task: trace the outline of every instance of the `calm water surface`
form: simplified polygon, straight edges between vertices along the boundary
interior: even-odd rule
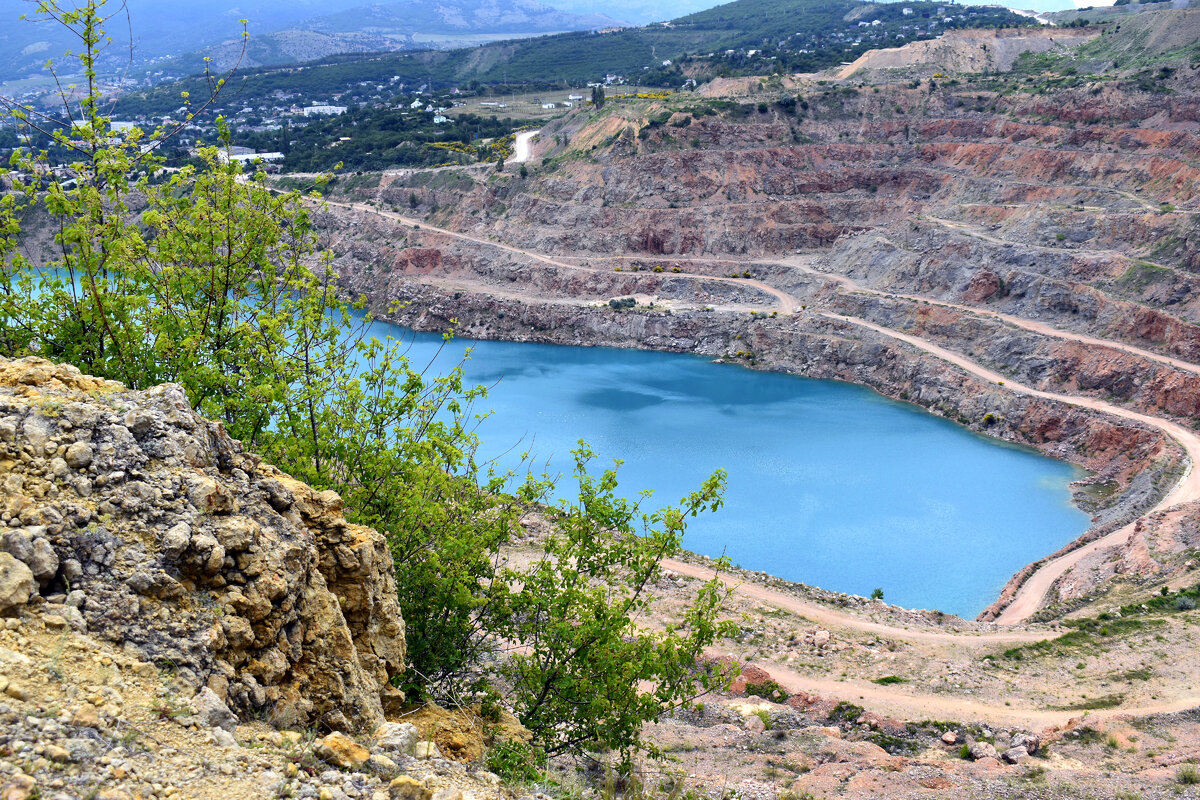
[[[455,340],[436,361],[442,373],[452,367],[467,346],[475,348],[466,370],[470,383],[496,384],[480,409],[495,411],[479,428],[485,454],[513,467],[525,448],[566,476],[562,487],[570,491],[571,450],[582,437],[601,456],[593,472],[621,458],[621,493],[630,498],[643,488],[654,489],[653,507],[675,503],[719,467],[730,474],[725,505],[717,514],[691,520],[685,541],[686,548],[714,557],[726,552],[736,564],[824,588],[863,595],[880,586],[888,601],[909,607],[936,608],[971,618],[989,604],[1015,570],[1071,541],[1088,527],[1088,517],[1069,504],[1068,483],[1082,474],[1072,466],[974,434],[947,421],[854,385],[753,371],[692,356],[628,350]],[[440,337],[377,323],[375,333],[413,342],[413,361],[424,365],[442,343]]]

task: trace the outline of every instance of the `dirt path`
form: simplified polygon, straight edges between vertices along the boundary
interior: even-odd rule
[[[844,700],[870,703],[871,710],[908,720],[940,719],[945,720],[967,719],[986,720],[993,725],[1007,725],[1038,729],[1065,723],[1086,713],[1089,719],[1175,713],[1193,709],[1200,705],[1200,694],[1187,694],[1142,705],[1089,711],[1030,708],[971,700],[960,695],[923,693],[918,690],[879,685],[864,681],[816,677],[800,673],[779,665],[754,662],[788,691],[802,690]]]
[[[1080,250],[1071,250],[1066,248],[1019,242],[1015,242],[991,235],[977,226],[958,221],[930,216],[924,216],[920,218],[978,239],[1003,246],[1018,247],[1058,254],[1085,254],[1097,256],[1104,256],[1132,263],[1143,263],[1159,269],[1179,272],[1174,267],[1131,257],[1127,254],[1116,250],[1100,250],[1096,249]]]
[[[991,724],[1023,726],[1037,729],[1066,723],[1070,718],[1081,716],[1082,711],[1025,707],[972,700],[961,695],[922,692],[919,683],[903,685],[879,685],[868,681],[822,677],[800,672],[778,664],[755,660],[754,665],[763,669],[791,693],[800,690],[837,699],[868,704],[872,710],[905,719],[985,719]],[[985,648],[1041,640],[1053,635],[1052,631],[1016,630],[972,633],[901,627],[872,621],[757,584],[738,582],[729,575],[721,578],[739,596],[798,614],[815,623],[924,645]],[[1200,695],[1189,694],[1163,699],[1135,707],[1124,707],[1088,712],[1091,717],[1158,714],[1183,711],[1200,706]],[[663,567],[674,572],[705,580],[713,577],[714,569],[667,559]]]
[[[361,203],[347,203],[325,199],[328,205],[376,215],[427,231],[520,255],[562,269],[590,273],[601,272],[595,268],[566,262],[532,251],[435,226],[414,218],[406,217],[395,212],[386,211]],[[778,304],[774,310],[783,315],[792,315],[797,308],[796,300],[783,291],[757,280],[686,273],[673,273],[666,277],[736,284],[740,286],[749,286],[775,298]],[[728,310],[753,311],[762,311],[761,307],[729,306]]]
[[[515,164],[527,162],[531,158],[532,144],[532,139],[540,133],[540,129],[537,130],[527,131],[517,134],[514,144],[514,153],[508,162]]]
[[[766,263],[783,263],[806,273],[823,277],[838,283],[848,291],[868,295],[901,299],[965,312],[974,315],[998,320],[1041,335],[1129,353],[1190,373],[1200,375],[1200,365],[1181,359],[1168,356],[1127,344],[1054,328],[1047,324],[973,306],[920,296],[877,290],[861,286],[851,278],[820,271],[797,259],[791,259],[781,262],[761,262]]]
[[[1147,514],[1153,513],[1200,499],[1200,471],[1194,467],[1200,462],[1200,436],[1172,422],[1109,404],[1097,399],[1064,395],[1037,390],[1023,385],[981,366],[958,354],[921,339],[862,320],[821,311],[822,316],[845,323],[867,328],[892,338],[905,342],[940,358],[979,378],[995,383],[1003,382],[1006,388],[1012,391],[1094,410],[1135,421],[1160,430],[1179,443],[1188,456],[1189,464],[1185,473],[1172,489]],[[1133,531],[1135,522],[1046,563],[1022,584],[1013,600],[997,619],[1000,624],[1013,624],[1025,620],[1037,610],[1054,582],[1069,569],[1090,553],[1122,543]]]
[[[947,631],[902,627],[873,621],[851,613],[838,611],[820,603],[802,600],[796,596],[751,583],[739,582],[724,573],[720,579],[737,594],[799,615],[818,624],[851,629],[858,631],[906,641],[936,644],[992,646],[1002,644],[1038,641],[1055,635],[1047,631],[1025,631],[1009,630],[993,632]],[[663,562],[664,568],[674,572],[703,580],[710,580],[714,574],[713,569],[670,559]]]

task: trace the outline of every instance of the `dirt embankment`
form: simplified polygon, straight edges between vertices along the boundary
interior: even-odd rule
[[[840,68],[834,73],[839,80],[848,79],[863,71],[884,70],[905,70],[917,74],[946,73],[979,73],[989,71],[1007,72],[1022,54],[1065,50],[1095,38],[1100,31],[1085,29],[1037,29],[1015,28],[999,30],[953,30],[934,40],[912,42],[900,47],[868,51],[853,62]]]

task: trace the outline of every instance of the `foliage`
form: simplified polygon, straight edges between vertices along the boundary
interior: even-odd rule
[[[545,555],[525,571],[505,573],[513,587],[503,636],[524,646],[512,654],[502,670],[516,688],[512,699],[517,715],[551,755],[583,747],[618,749],[627,764],[641,723],[657,718],[663,711],[688,705],[700,694],[726,686],[731,673],[718,662],[700,663],[706,647],[734,631],[733,623],[717,621],[727,590],[714,580],[703,585],[680,622],[668,624],[661,634],[643,629],[638,622],[653,603],[652,587],[662,574],[662,561],[679,552],[687,518],[721,507],[725,476],[718,471],[678,506],[646,513],[639,502],[619,498],[615,468],[595,477],[587,472],[594,455],[583,443],[575,453],[575,477],[579,486],[578,503],[560,501],[555,513],[556,532],[544,542]]]
[[[908,679],[894,675],[888,675],[876,679],[872,679],[872,682],[879,685],[889,685],[900,684],[908,682]]]
[[[760,683],[748,682],[745,687],[745,694],[752,696],[757,696],[778,703],[786,702],[790,694],[773,679],[769,679]]]
[[[508,740],[495,745],[487,751],[485,758],[487,769],[508,783],[526,783],[539,780],[542,776],[541,767],[544,763],[544,757],[528,744],[515,740]]]
[[[375,526],[386,536],[395,561],[399,601],[407,623],[410,688],[453,699],[470,690],[492,697],[484,667],[504,644],[516,648],[504,670],[520,717],[552,754],[591,748],[637,749],[641,724],[728,681],[724,671],[698,664],[704,649],[727,630],[717,621],[726,592],[716,578],[703,586],[678,623],[652,633],[641,628],[663,560],[678,552],[687,517],[720,507],[725,475],[717,473],[678,507],[649,513],[615,495],[615,469],[592,478],[585,469],[594,456],[583,446],[576,456],[579,503],[560,502],[550,513],[558,527],[541,560],[527,569],[501,568],[501,554],[527,509],[545,502],[555,489],[550,479],[529,477],[522,483],[477,464],[472,405],[485,391],[464,386],[462,368],[431,378],[409,362],[398,342],[367,337],[368,316],[341,299],[311,218],[320,198],[270,190],[262,173],[246,174],[240,163],[226,157],[229,138],[200,151],[196,163],[166,175],[154,151],[173,131],[115,133],[100,109],[95,56],[104,39],[101,0],[68,11],[48,0],[38,8],[76,31],[82,42],[83,99],[65,99],[60,119],[6,101],[12,119],[30,139],[38,134],[75,155],[68,166],[53,166],[45,149],[22,150],[0,174],[13,188],[0,199],[0,248],[5,256],[0,311],[0,353],[10,358],[35,353],[141,389],[166,381],[180,382],[192,405],[301,480],[342,495],[348,521]],[[30,258],[37,232],[22,227],[38,214],[55,233],[51,253]],[[208,84],[208,103],[225,85],[216,78]]]

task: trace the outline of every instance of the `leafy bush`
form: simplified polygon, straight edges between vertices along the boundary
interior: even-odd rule
[[[544,763],[544,757],[528,744],[513,739],[498,744],[489,749],[484,757],[487,769],[508,783],[528,783],[542,779],[541,767]]]
[[[775,680],[769,679],[760,683],[752,683],[748,682],[745,687],[746,694],[752,696],[757,696],[778,703],[786,702],[790,695]]]

